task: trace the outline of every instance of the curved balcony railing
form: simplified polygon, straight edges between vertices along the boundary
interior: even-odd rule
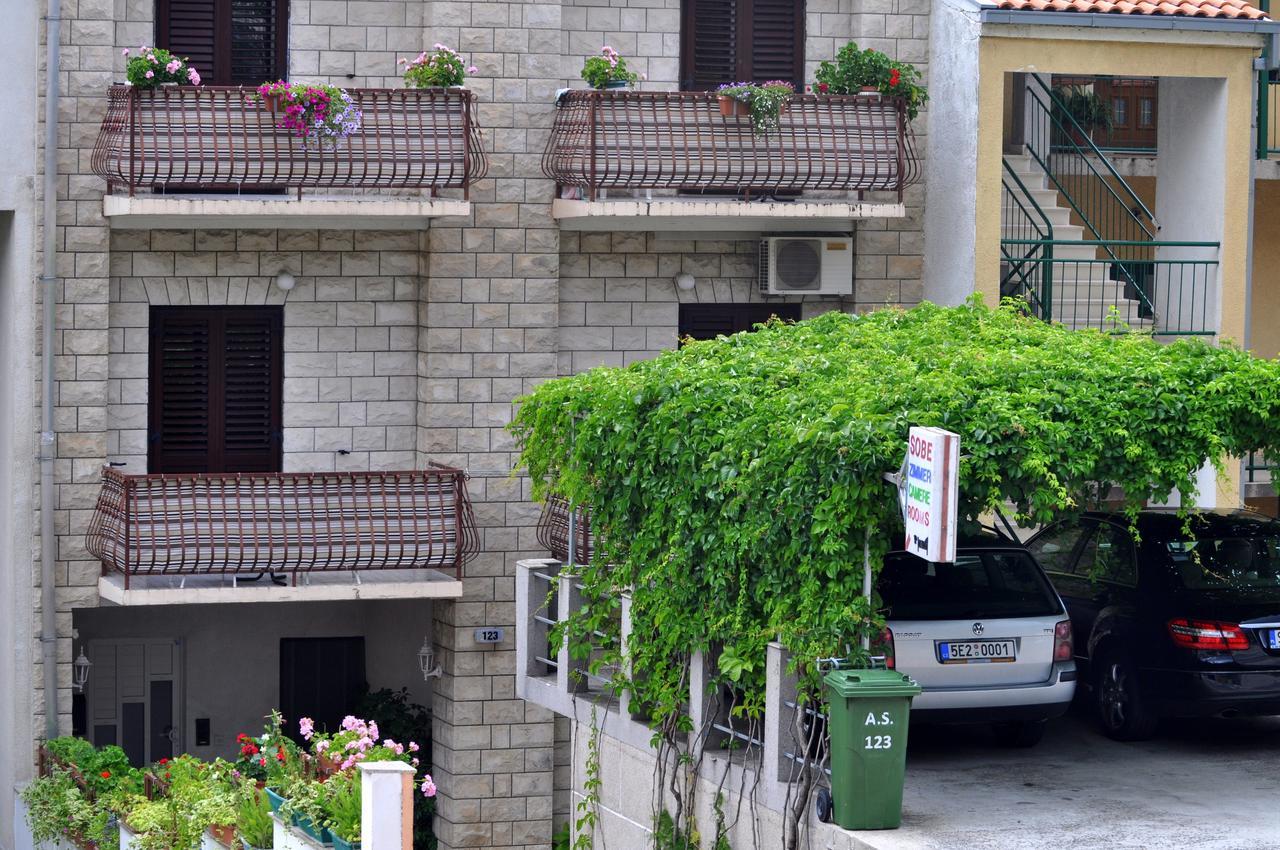
[[[453,572],[460,580],[463,565],[479,552],[479,539],[462,469],[435,467],[427,470],[384,472],[127,475],[105,467],[102,488],[87,534],[86,549],[102,562],[104,576],[113,570],[123,573],[126,590],[133,576],[198,576],[271,572],[292,574],[295,585],[298,572],[434,569]]]
[[[577,90],[562,94],[543,161],[543,172],[563,186],[579,187],[593,201],[601,189],[664,189],[686,191],[730,191],[746,195],[813,190],[866,191],[895,191],[901,197],[904,188],[919,178],[919,168],[905,105],[900,99],[883,99],[878,95],[825,96],[795,95],[788,101],[778,129],[764,136],[754,135],[748,115],[722,116],[716,94],[704,92],[642,92],[623,90]]]
[[[570,539],[570,510],[568,501],[561,497],[552,495],[545,501],[536,530],[536,540],[557,559],[566,563],[570,561],[569,543]],[[585,565],[591,562],[593,547],[589,514],[579,508],[574,523],[573,536],[576,540],[572,559],[575,564]]]
[[[108,181],[108,187],[126,186],[131,194],[139,188],[222,190],[232,192],[287,188],[465,189],[486,174],[487,160],[475,120],[475,96],[463,89],[347,89],[362,117],[362,129],[331,147],[308,146],[278,125],[280,118],[247,87],[211,86],[164,86],[149,90],[115,84],[110,90],[108,107],[92,155],[92,172]]]

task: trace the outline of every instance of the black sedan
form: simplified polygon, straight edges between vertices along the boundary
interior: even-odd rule
[[[1138,514],[1136,542],[1126,516],[1088,512],[1080,518],[1051,524],[1032,537],[1027,546],[1038,559],[1066,604],[1075,637],[1075,651],[1103,732],[1121,741],[1151,737],[1162,717],[1261,715],[1280,714],[1280,523],[1256,512],[1196,510],[1181,519],[1174,510],[1152,509]]]

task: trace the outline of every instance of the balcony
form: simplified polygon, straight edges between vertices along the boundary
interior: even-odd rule
[[[100,598],[120,605],[325,600],[460,597],[463,565],[479,552],[479,540],[462,470],[437,466],[427,470],[391,472],[127,475],[108,468],[86,538],[86,549],[102,562]]]
[[[252,87],[168,86],[146,90],[116,84],[110,88],[108,108],[92,154],[92,172],[108,182],[103,212],[113,228],[182,227],[259,227],[424,229],[432,217],[469,214],[468,189],[488,168],[475,118],[475,95],[462,89],[347,89],[363,118],[361,130],[330,148],[308,147],[278,126],[276,114],[255,99]],[[435,197],[440,190],[461,190],[462,200]]]
[[[714,93],[695,92],[577,91],[562,94],[543,160],[543,172],[560,185],[552,211],[562,228],[576,230],[632,229],[662,231],[735,229],[848,231],[853,219],[904,216],[903,190],[920,177],[914,142],[903,102],[874,95],[840,96],[796,95],[787,104],[778,130],[763,137],[754,135],[748,116],[723,116]],[[868,199],[868,193],[889,193],[894,201]]]

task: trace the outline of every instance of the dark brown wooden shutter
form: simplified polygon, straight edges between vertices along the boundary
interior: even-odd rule
[[[684,304],[679,307],[678,332],[680,339],[691,338],[695,340],[713,339],[720,334],[727,335],[750,330],[757,324],[767,322],[772,316],[797,322],[801,316],[801,306],[794,303],[727,303],[723,304]]]
[[[800,89],[803,79],[803,30],[804,4],[795,0],[752,0],[751,79],[757,82],[777,79],[792,82]]]
[[[282,391],[282,307],[153,307],[151,313],[151,352],[149,394],[149,438],[148,467],[150,472],[277,472],[281,467]]]
[[[157,0],[157,45],[188,59],[200,73],[204,84],[223,85],[256,85],[262,82],[283,78],[287,75],[287,0]]]
[[[762,82],[773,79],[789,81],[800,87],[803,82],[804,0],[683,0],[682,12],[681,67],[681,89],[686,90],[708,90],[729,82]]]

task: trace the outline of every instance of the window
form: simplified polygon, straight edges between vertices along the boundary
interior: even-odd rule
[[[1050,586],[1033,560],[1021,551],[961,551],[954,563],[931,563],[901,551],[886,555],[877,588],[891,620],[981,619],[1004,617],[1052,616],[1061,613],[1062,609]]]
[[[696,304],[680,305],[678,337],[683,340],[687,337],[697,340],[713,339],[720,334],[729,335],[743,331],[752,330],[755,325],[766,322],[773,316],[786,320],[798,321],[801,317],[799,304],[776,304],[761,303],[757,304]]]
[[[789,80],[799,88],[803,84],[804,0],[682,0],[681,61],[681,89],[691,91],[711,90],[724,83],[743,81],[762,82],[773,79]]]
[[[1136,584],[1137,578],[1132,539],[1126,530],[1108,522],[1101,522],[1082,550],[1077,571],[1080,576],[1132,585]]]
[[[282,307],[152,307],[150,318],[150,335],[148,469],[154,473],[207,472],[268,472],[281,470],[282,426]]]
[[[287,77],[286,45],[288,22],[288,0],[157,0],[157,20],[156,41],[158,45],[189,59],[202,76],[204,84],[221,85],[254,85]]]
[[[1112,99],[1113,109],[1113,124],[1118,127],[1122,127],[1127,126],[1129,121],[1128,110],[1129,102],[1127,97],[1116,97]]]
[[[1139,102],[1139,126],[1145,128],[1150,128],[1155,126],[1155,100],[1152,98],[1141,98]]]
[[[1072,556],[1085,530],[1081,525],[1064,523],[1054,528],[1047,530],[1027,546],[1045,570],[1049,572],[1071,573]]]

